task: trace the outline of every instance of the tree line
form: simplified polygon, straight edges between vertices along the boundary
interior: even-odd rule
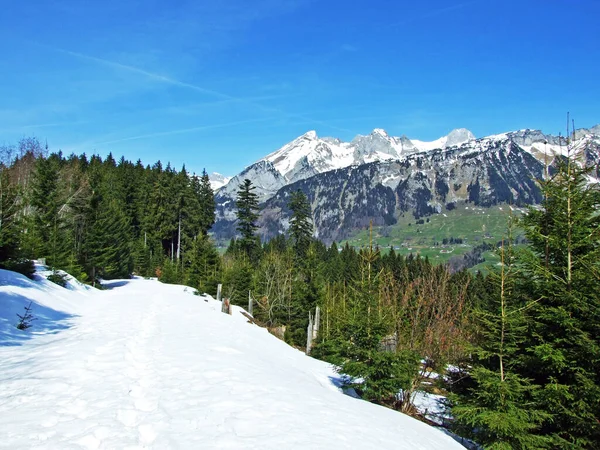
[[[589,183],[588,170],[571,157],[559,160],[549,178],[539,182],[544,195],[542,204],[530,210],[517,224],[527,239],[525,246],[513,247],[512,224],[498,249],[502,261],[485,276],[433,264],[426,258],[381,252],[372,243],[360,249],[332,244],[328,246],[313,237],[310,202],[302,191],[289,194],[288,207],[292,213],[287,234],[262,243],[257,233],[260,206],[251,180],[244,180],[237,191],[237,235],[221,255],[208,233],[215,220],[214,195],[205,172],[197,176],[158,162],[149,167],[120,158],[50,153],[33,138],[0,150],[0,266],[19,269],[26,259],[44,257],[50,267],[67,271],[85,282],[132,275],[157,276],[162,282],[183,284],[215,296],[218,283],[232,303],[244,306],[253,298],[255,322],[279,333],[291,346],[305,347],[309,314],[321,308],[320,330],[311,354],[336,365],[346,385],[368,400],[415,415],[414,398],[418,389],[435,389],[447,394],[453,430],[489,448],[600,448],[600,295],[599,291],[600,196],[596,185]]]

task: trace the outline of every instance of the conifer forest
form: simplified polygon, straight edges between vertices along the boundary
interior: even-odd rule
[[[574,155],[560,159],[540,184],[543,201],[510,223],[496,250],[501,261],[486,273],[453,270],[415,255],[405,256],[367,244],[361,248],[324,243],[313,237],[310,202],[301,190],[289,195],[287,206],[292,213],[287,234],[262,242],[258,233],[260,206],[251,178],[240,184],[237,196],[237,233],[225,250],[220,252],[210,235],[215,219],[215,202],[207,172],[196,174],[159,162],[149,165],[108,156],[65,155],[51,151],[34,138],[23,139],[18,144],[0,147],[0,267],[31,274],[31,260],[44,258],[60,283],[59,269],[86,283],[100,287],[98,280],[137,276],[156,277],[164,283],[181,284],[215,296],[220,283],[223,297],[244,308],[252,301],[254,321],[299,349],[306,349],[309,317],[320,311],[319,331],[309,354],[336,365],[346,381],[362,398],[418,417],[413,401],[417,391],[426,390],[447,396],[448,419],[444,426],[488,449],[600,449],[600,190],[587,179],[588,169]],[[517,229],[526,244],[515,245]]]

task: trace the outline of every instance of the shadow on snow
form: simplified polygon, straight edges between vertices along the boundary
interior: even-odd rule
[[[25,315],[25,307],[29,305],[30,299],[22,295],[15,293],[1,293],[2,298],[2,309],[0,312],[0,347],[13,346],[18,346],[37,335],[50,334],[55,334],[72,326],[72,320],[76,316],[41,305],[33,301],[31,305],[31,313],[36,320],[31,322],[31,327],[26,330],[19,330],[16,327],[20,320],[16,314]],[[21,287],[32,287],[26,281],[17,279],[10,283],[17,286],[22,283]]]

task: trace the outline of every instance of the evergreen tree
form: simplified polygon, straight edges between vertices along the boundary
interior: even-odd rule
[[[238,256],[226,261],[223,277],[224,291],[223,293],[224,297],[229,298],[232,304],[245,307],[248,302],[248,292],[254,290],[254,272],[253,267],[247,258]]]
[[[31,198],[31,205],[33,209],[33,224],[30,240],[35,257],[43,257],[47,259],[48,264],[55,268],[66,267],[70,258],[70,254],[73,248],[73,243],[68,224],[69,212],[68,198],[63,185],[61,185],[61,168],[64,162],[61,153],[54,153],[45,158],[39,158],[36,163],[36,167]]]
[[[236,212],[238,222],[236,230],[242,235],[237,244],[239,249],[252,261],[257,253],[257,237],[255,233],[258,228],[257,224],[259,207],[258,204],[258,196],[253,192],[256,187],[252,185],[251,180],[245,179],[243,183],[239,187],[236,198],[237,214]]]
[[[194,186],[194,190],[198,198],[199,206],[199,229],[201,234],[207,235],[209,230],[215,222],[215,208],[216,206],[214,196],[214,192],[211,186],[209,176],[204,169],[200,178],[194,177],[195,182]]]
[[[193,242],[192,247],[186,254],[186,273],[185,284],[195,288],[200,292],[216,295],[218,281],[220,273],[220,259],[217,251],[214,245],[208,236],[201,235]]]
[[[0,263],[18,255],[19,231],[17,226],[19,207],[19,199],[18,188],[11,182],[8,169],[0,162]]]
[[[315,243],[311,243],[306,251],[304,258],[299,263],[298,256],[294,251],[295,258],[292,285],[292,297],[287,309],[287,322],[286,339],[290,344],[301,346],[306,343],[308,322],[308,311],[313,312],[320,302],[322,295],[322,278],[320,274],[320,260]]]
[[[300,262],[306,255],[312,239],[313,227],[311,217],[311,207],[305,194],[302,191],[298,190],[291,194],[290,200],[288,206],[292,213],[290,220],[290,225],[289,232],[296,256]]]
[[[382,273],[373,273],[373,263],[380,257],[370,246],[363,254],[359,273],[361,277],[352,283],[348,299],[348,306],[340,334],[337,338],[337,350],[342,359],[340,372],[350,376],[349,384],[364,396],[367,400],[382,404],[395,405],[397,395],[401,390],[409,388],[418,370],[420,355],[410,350],[402,350],[394,352],[386,351],[381,343],[392,327],[392,317],[384,312],[383,306],[390,310],[389,298],[385,298],[384,291],[380,290]]]
[[[543,421],[550,419],[551,415],[537,408],[531,399],[538,387],[518,373],[519,353],[525,341],[526,321],[526,309],[533,304],[524,302],[516,292],[518,279],[516,270],[510,232],[509,237],[499,251],[501,263],[500,270],[491,272],[489,278],[495,289],[488,301],[481,304],[474,313],[477,338],[472,351],[475,359],[469,363],[468,378],[469,389],[455,393],[452,413],[455,419],[454,426],[461,435],[470,437],[485,448],[498,449],[532,449],[547,448],[550,443],[547,437],[537,435]]]
[[[106,199],[98,205],[93,223],[88,234],[85,247],[90,278],[94,281],[98,278],[128,278],[133,268],[133,260],[131,252],[131,238],[128,218],[125,214],[122,207],[116,199]]]
[[[534,398],[539,406],[553,415],[552,420],[544,423],[541,433],[552,436],[554,448],[596,448],[600,438],[600,292],[597,285],[600,280],[600,197],[597,184],[589,184],[587,175],[591,169],[583,167],[573,157],[558,161],[557,171],[547,180],[541,183],[544,199],[539,209],[532,208],[521,222],[531,250],[523,260],[525,275],[532,298],[539,299],[529,311],[531,317],[528,330],[528,340],[525,347],[526,358],[522,373],[542,388],[535,392]]]

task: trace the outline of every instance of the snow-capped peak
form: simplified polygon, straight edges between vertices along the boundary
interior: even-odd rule
[[[372,132],[371,134],[374,135],[379,135],[385,138],[389,138],[389,136],[385,130],[380,128],[375,128]]]
[[[210,183],[213,190],[216,190],[227,184],[231,178],[232,177],[228,177],[216,172],[212,172],[209,176]]]
[[[459,146],[472,140],[476,140],[474,134],[465,128],[453,129],[448,135],[447,135],[433,141],[422,141],[413,139],[412,142],[417,149],[421,151],[427,151],[449,147]]]
[[[473,133],[467,129],[462,128],[452,130],[446,137],[445,147],[449,147],[458,146],[468,142],[476,139]]]
[[[491,141],[499,141],[510,140],[530,152],[539,152],[542,145],[549,151],[559,152],[564,144],[559,137],[544,134],[538,130],[524,129],[485,137],[477,139],[473,133],[465,128],[452,129],[448,134],[433,141],[412,140],[403,135],[399,137],[390,136],[383,128],[375,128],[369,135],[358,135],[350,142],[344,142],[337,138],[318,136],[315,130],[310,130],[259,161],[260,162],[269,162],[271,172],[277,172],[280,176],[275,183],[266,183],[274,189],[282,183],[287,184],[310,177],[317,174],[354,165],[393,159],[400,159],[410,154],[454,147],[469,147],[475,150],[483,147]],[[582,136],[598,132],[600,125],[588,129],[576,130]],[[268,179],[273,180],[274,173],[268,173]]]
[[[357,164],[400,158],[407,154],[415,152],[460,145],[476,138],[470,131],[463,128],[453,130],[446,136],[432,142],[412,141],[405,136],[397,137],[390,136],[383,128],[376,128],[368,135],[358,135],[350,142],[343,142],[338,139],[330,138],[319,138],[314,130],[305,133],[263,159],[272,163],[276,170],[291,183],[295,181],[309,177],[316,174]]]

